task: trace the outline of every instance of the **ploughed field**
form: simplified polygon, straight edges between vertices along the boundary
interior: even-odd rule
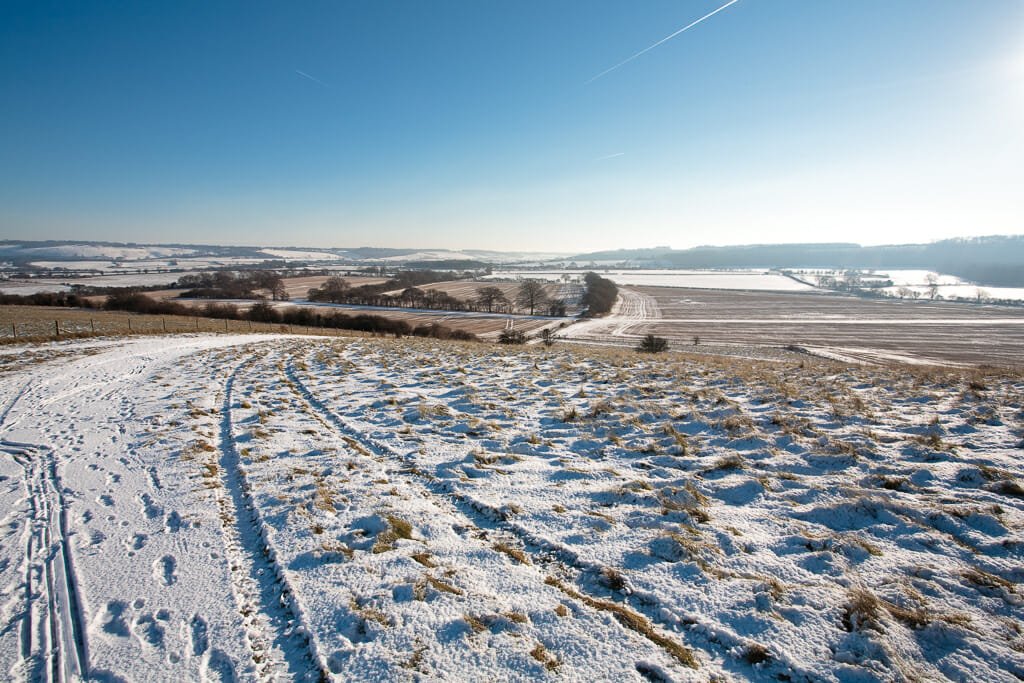
[[[840,359],[882,363],[893,361],[946,364],[1024,366],[1024,307],[921,301],[872,300],[848,296],[815,293],[712,290],[630,286],[620,288],[620,298],[611,316],[599,321],[583,323],[568,329],[564,336],[590,342],[633,345],[644,335],[652,333],[669,339],[674,349],[692,348],[694,335],[707,350],[717,347],[727,353],[729,347],[776,347],[797,346],[811,352]]]
[[[501,347],[436,341],[207,334],[78,341],[0,348],[22,362],[0,365],[0,670],[7,679],[122,680],[792,680],[1016,680],[1024,675],[1024,485],[1024,379],[1014,374],[852,366],[811,358],[766,362],[669,354],[653,357],[612,349]]]

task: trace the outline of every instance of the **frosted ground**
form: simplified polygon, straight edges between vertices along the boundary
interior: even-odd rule
[[[681,288],[782,291],[812,291],[815,287],[783,275],[763,269],[707,270],[674,270],[670,269],[634,270],[601,269],[597,271],[601,276],[611,280],[618,285],[674,287]],[[580,270],[530,271],[503,270],[492,273],[490,279],[543,279],[557,282],[567,276],[578,280],[583,274]]]
[[[849,367],[824,361],[718,361],[678,355],[650,358],[623,351],[533,347],[516,349],[426,341],[211,335],[6,346],[0,356],[0,671],[10,679],[171,680],[744,680],[775,681],[1016,680],[1024,674],[1022,616],[1024,380],[1015,375],[927,369]]]

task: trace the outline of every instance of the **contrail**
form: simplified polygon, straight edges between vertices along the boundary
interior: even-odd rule
[[[640,51],[619,63],[603,71],[585,82],[585,85],[590,84],[605,75],[619,68],[658,46],[670,40],[725,9],[739,1],[740,0],[730,0],[730,1],[671,34]]]
[[[300,70],[295,69],[295,73],[302,77],[317,83],[326,87],[331,87],[328,84]]]
[[[618,157],[626,155],[623,151],[619,153],[615,153],[607,155],[594,159],[594,162],[597,162]]]

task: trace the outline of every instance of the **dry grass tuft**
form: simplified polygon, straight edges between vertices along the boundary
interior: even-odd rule
[[[545,583],[557,588],[565,594],[582,602],[592,608],[611,613],[622,625],[638,633],[662,648],[681,663],[694,669],[699,668],[699,664],[693,652],[682,644],[656,631],[653,625],[642,615],[621,604],[606,600],[596,599],[581,593],[563,583],[554,577],[549,576],[545,579]]]
[[[552,671],[556,669],[560,666],[561,662],[550,653],[549,653],[544,645],[538,642],[534,648],[530,653],[533,658],[542,664],[547,670]]]
[[[526,553],[504,542],[495,542],[492,547],[495,550],[508,556],[521,564],[527,565],[531,564],[530,560]]]

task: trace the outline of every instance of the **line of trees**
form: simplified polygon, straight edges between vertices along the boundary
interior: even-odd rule
[[[423,283],[409,284],[410,278],[394,278],[382,284],[352,287],[342,277],[330,277],[318,288],[309,290],[307,298],[311,301],[386,307],[419,308],[436,310],[499,313],[527,312],[532,315],[566,316],[567,304],[563,299],[550,298],[542,281],[528,280],[521,284],[513,299],[509,299],[501,288],[493,286],[484,286],[477,289],[475,298],[460,299],[440,290],[416,286]],[[430,271],[410,271],[411,276],[422,276]],[[393,294],[386,293],[399,289],[401,293]]]
[[[87,298],[76,293],[58,292],[41,292],[26,295],[0,294],[0,305],[52,306],[57,307],[80,308],[95,308],[99,306]]]
[[[242,299],[265,298],[260,295],[255,294],[255,290],[264,290],[269,292],[272,299],[276,301],[286,301],[289,297],[280,274],[270,270],[257,270],[238,274],[231,271],[215,271],[183,276],[176,283],[177,287],[187,290],[178,296],[182,298],[219,298]]]
[[[172,301],[155,300],[141,293],[127,292],[108,297],[104,309],[158,315],[173,315],[194,316],[198,313],[203,317],[322,328],[354,330],[378,334],[392,334],[398,337],[410,335],[414,336],[461,340],[477,340],[475,334],[438,324],[410,325],[407,321],[391,319],[383,316],[367,314],[348,315],[339,311],[325,311],[308,307],[291,307],[279,309],[264,300],[245,310],[232,303],[211,302],[197,309]]]

